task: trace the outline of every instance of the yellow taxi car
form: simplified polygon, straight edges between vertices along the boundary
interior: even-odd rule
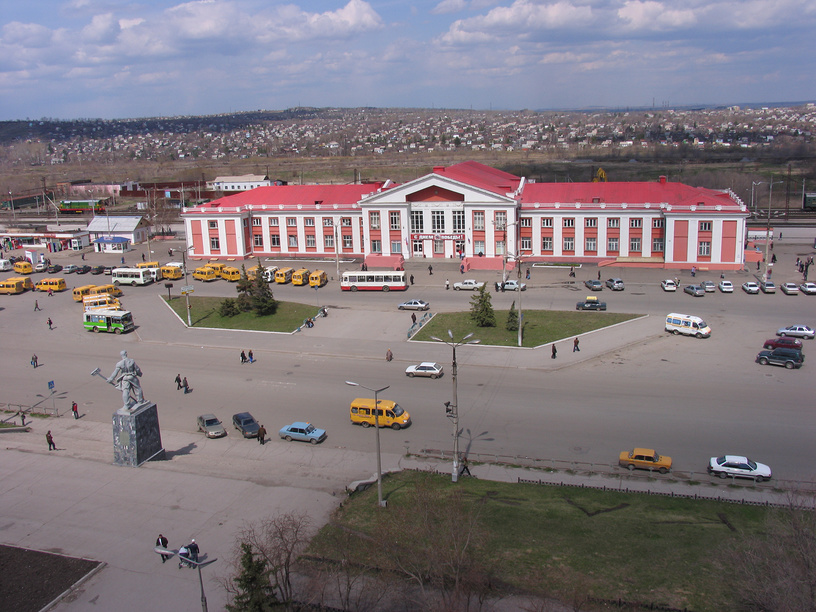
[[[662,474],[668,473],[671,469],[672,465],[672,461],[671,457],[659,455],[654,449],[635,448],[631,451],[624,451],[620,453],[619,460],[619,466],[628,468],[630,471],[636,469],[646,469],[652,471],[657,471]]]

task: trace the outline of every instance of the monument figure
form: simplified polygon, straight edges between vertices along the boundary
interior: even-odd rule
[[[127,356],[127,352],[124,350],[120,352],[122,359],[116,364],[115,371],[105,380],[122,391],[123,405],[123,409],[130,410],[134,407],[144,402],[143,392],[141,386],[139,378],[142,376],[142,372],[134,360]]]

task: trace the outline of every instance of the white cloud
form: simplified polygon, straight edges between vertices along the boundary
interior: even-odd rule
[[[431,14],[441,15],[442,14],[448,14],[464,10],[467,6],[467,0],[443,0],[431,10]]]
[[[642,1],[638,0],[628,0],[617,13],[623,25],[629,29],[638,30],[671,30],[691,27],[697,23],[697,14],[695,10],[690,8],[678,9],[653,0]]]

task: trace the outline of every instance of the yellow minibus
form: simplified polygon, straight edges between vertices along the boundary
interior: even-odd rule
[[[95,288],[95,285],[87,285],[79,287],[72,290],[72,296],[74,301],[78,302],[82,302],[85,296],[89,295],[91,289]]]
[[[309,285],[312,287],[321,287],[327,284],[328,280],[325,271],[319,270],[315,270],[309,277]]]
[[[292,273],[292,284],[298,286],[309,285],[309,280],[310,272],[308,269],[302,268]]]
[[[39,291],[48,291],[59,292],[67,290],[67,286],[63,278],[54,277],[52,278],[45,278],[36,283],[35,289]]]
[[[279,269],[275,272],[275,282],[280,284],[284,284],[290,282],[292,278],[293,273],[293,269],[290,267],[287,267]]]

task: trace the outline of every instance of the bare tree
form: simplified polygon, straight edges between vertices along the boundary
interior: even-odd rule
[[[802,612],[816,610],[816,516],[813,499],[792,496],[787,508],[770,512],[763,533],[749,537],[726,553],[725,562],[728,570],[723,574],[730,577],[730,584],[736,599],[746,611],[785,612],[795,610]]]
[[[232,564],[237,573],[232,576],[220,580],[227,592],[237,594],[236,579],[241,567],[241,558],[245,555],[247,548],[255,555],[264,560],[269,582],[269,590],[277,601],[289,605],[294,599],[293,575],[300,555],[308,544],[312,534],[312,528],[309,516],[305,513],[297,513],[291,512],[243,526],[236,542]]]

